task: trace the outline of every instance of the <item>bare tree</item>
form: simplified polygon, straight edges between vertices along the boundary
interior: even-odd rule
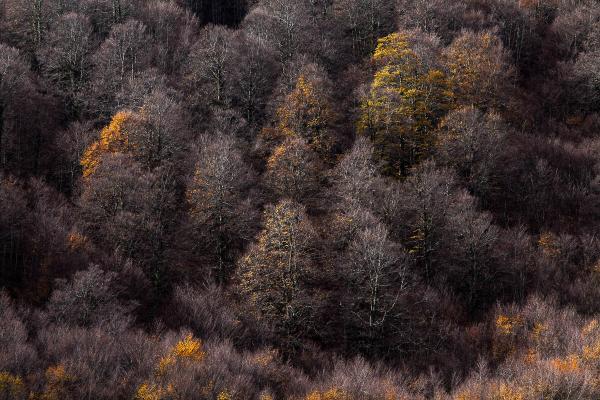
[[[203,137],[196,159],[194,172],[188,184],[186,195],[189,206],[189,212],[195,233],[194,237],[195,249],[206,257],[216,273],[216,279],[222,282],[229,277],[234,261],[244,242],[249,239],[254,213],[247,199],[248,188],[255,179],[250,168],[243,160],[237,142],[232,138],[227,136]]]
[[[442,0],[397,0],[396,10],[399,29],[410,29],[417,28],[425,32],[433,33],[440,37],[444,43],[449,44],[460,29],[465,25],[463,20],[467,11],[467,6],[466,2],[460,1],[447,2]]]
[[[187,71],[187,75],[191,85],[199,92],[197,96],[206,97],[202,101],[208,101],[217,104],[227,103],[225,86],[228,73],[229,61],[232,57],[233,37],[232,31],[220,26],[210,26],[203,29],[198,40],[193,46],[188,60]]]
[[[475,195],[484,197],[492,191],[496,185],[494,183],[498,160],[501,155],[502,144],[507,134],[507,128],[499,115],[493,112],[485,115],[474,107],[456,110],[447,115],[441,123],[438,143],[438,151],[439,159],[445,164],[456,168],[457,173],[464,179],[468,187]]]
[[[128,138],[133,150],[134,157],[146,167],[152,169],[168,161],[175,163],[181,160],[181,154],[190,136],[188,126],[184,116],[183,107],[166,93],[161,91],[154,91],[144,98],[142,106],[134,116],[126,128]]]
[[[88,269],[76,273],[71,282],[59,281],[57,287],[53,292],[48,304],[48,312],[51,320],[61,323],[84,326],[110,324],[111,320],[126,319],[127,312],[131,310],[131,305],[121,304],[118,298],[119,290],[116,273],[104,271],[95,265],[91,265]]]
[[[407,268],[407,257],[403,253],[401,247],[389,240],[387,229],[381,224],[377,224],[371,227],[366,227],[358,232],[348,248],[342,269],[348,286],[350,303],[350,316],[364,336],[360,339],[365,341],[364,345],[368,348],[376,347],[381,345],[381,335],[389,333],[400,318],[402,313],[402,300],[409,287],[410,280]]]
[[[243,27],[248,34],[260,43],[271,45],[277,50],[279,62],[287,62],[302,52],[309,49],[303,46],[309,43],[309,38],[315,27],[310,25],[310,11],[306,1],[276,0],[261,0],[257,6],[253,8],[244,21]]]
[[[141,22],[131,19],[124,23],[113,26],[108,37],[94,55],[94,73],[90,83],[92,98],[88,99],[91,108],[94,112],[98,111],[106,116],[114,113],[114,98],[117,93],[124,88],[128,80],[133,79],[146,65],[153,52],[146,48],[149,39],[146,32],[146,28]],[[100,108],[95,111],[95,107]]]
[[[14,48],[0,44],[0,166],[4,166],[7,162],[6,135],[14,131],[14,122],[18,117],[17,113],[20,100],[27,95],[27,91],[31,86],[28,66],[18,50]]]
[[[183,65],[193,44],[199,29],[198,25],[198,21],[191,12],[179,6],[175,2],[159,1],[153,1],[144,3],[138,15],[141,20],[148,26],[148,33],[152,38],[156,51],[154,63],[160,70],[166,74],[172,74],[178,72]]]
[[[352,48],[355,56],[361,58],[371,53],[375,48],[378,39],[393,31],[395,26],[394,21],[394,4],[392,1],[380,0],[336,0],[333,6],[336,14],[346,30],[348,31],[351,38]]]
[[[88,18],[80,14],[70,13],[62,16],[53,25],[45,41],[45,45],[38,50],[38,57],[45,75],[64,91],[72,102],[90,75],[91,66],[90,54],[92,47],[92,28]]]

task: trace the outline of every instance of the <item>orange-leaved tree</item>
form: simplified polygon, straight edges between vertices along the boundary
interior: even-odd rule
[[[304,138],[313,150],[323,156],[327,155],[331,148],[332,144],[331,129],[335,119],[332,102],[326,88],[327,84],[326,79],[317,73],[301,73],[296,82],[295,88],[288,95],[277,111],[279,122],[279,129],[287,136],[298,136]]]
[[[128,111],[121,111],[114,115],[109,125],[102,129],[99,139],[91,144],[85,151],[81,160],[81,164],[83,171],[83,176],[87,177],[94,173],[100,164],[103,156],[109,153],[123,153],[128,151],[130,147],[126,125],[132,118],[132,113]]]

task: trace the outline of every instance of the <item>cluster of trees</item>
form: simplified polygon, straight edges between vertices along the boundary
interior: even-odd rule
[[[240,399],[275,400],[442,399],[463,400],[596,399],[600,397],[600,239],[600,139],[600,5],[594,0],[149,0],[0,0],[0,361],[0,399]]]

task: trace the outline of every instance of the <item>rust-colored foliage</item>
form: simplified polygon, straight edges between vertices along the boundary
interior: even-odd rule
[[[304,138],[313,150],[324,156],[328,154],[332,145],[332,140],[330,130],[334,121],[334,115],[330,101],[327,95],[322,87],[318,87],[319,82],[312,81],[308,76],[301,74],[298,78],[294,89],[285,99],[282,105],[277,111],[277,115],[279,119],[279,129],[286,135],[291,137],[296,136]]]
[[[129,140],[126,128],[127,122],[131,120],[133,113],[126,111],[121,111],[116,114],[108,125],[102,129],[99,140],[92,143],[85,151],[81,160],[81,165],[83,169],[83,176],[87,177],[94,173],[100,164],[104,154],[111,153],[121,153],[129,150]]]

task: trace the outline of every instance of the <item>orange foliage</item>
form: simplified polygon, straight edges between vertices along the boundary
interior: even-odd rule
[[[286,98],[283,104],[277,111],[277,115],[279,119],[279,129],[287,136],[299,136],[305,139],[312,149],[323,155],[327,154],[331,147],[332,141],[328,131],[334,119],[333,112],[326,95],[322,92],[322,88],[317,87],[317,83],[310,80],[302,73],[297,81],[295,88]]]
[[[553,368],[563,373],[572,373],[576,372],[580,370],[580,359],[578,355],[572,354],[565,358],[566,359],[556,358],[551,360],[550,363]]]
[[[523,322],[523,318],[518,315],[513,317],[504,315],[499,315],[496,320],[496,326],[500,334],[505,335],[510,335],[514,333],[516,328],[522,326]]]
[[[556,237],[552,233],[548,232],[543,232],[540,236],[538,243],[544,253],[549,256],[554,256],[559,254],[560,250],[558,246],[558,242]]]
[[[41,400],[60,400],[66,397],[67,393],[67,385],[74,382],[74,377],[67,373],[64,365],[61,364],[49,367],[46,371],[45,378],[46,376],[46,387],[41,396]]]
[[[196,339],[190,334],[180,341],[171,349],[170,353],[161,359],[158,366],[158,373],[161,375],[165,373],[168,369],[179,361],[200,362],[204,359],[205,353],[202,348],[202,344],[201,340]]]
[[[24,397],[25,389],[24,384],[22,378],[16,375],[11,374],[7,372],[0,372],[0,398],[7,399],[18,399]]]
[[[344,391],[340,389],[336,388],[332,388],[325,392],[320,392],[316,391],[309,394],[304,400],[351,400],[351,397]]]
[[[109,153],[125,152],[129,150],[129,141],[125,126],[127,122],[131,120],[133,114],[128,111],[119,111],[112,119],[109,125],[103,128],[100,134],[100,138],[86,149],[80,162],[83,169],[83,176],[87,177],[94,173],[99,166],[103,155]]]

